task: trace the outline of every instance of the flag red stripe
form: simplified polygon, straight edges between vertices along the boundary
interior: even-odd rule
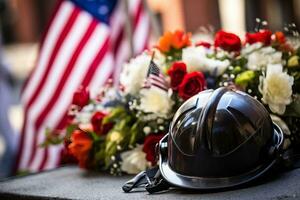
[[[95,73],[95,72],[99,66],[99,65],[107,52],[109,45],[109,38],[107,38],[99,52],[97,54],[91,65],[90,65],[88,69],[89,69],[87,73],[85,74],[84,79],[81,83],[81,84],[83,87],[87,87],[89,84]],[[55,128],[56,129],[61,129],[65,127],[67,120],[67,112],[68,108],[66,108],[65,114],[64,114]],[[40,166],[39,169],[43,169],[46,163],[46,161],[43,161],[48,159],[48,154],[47,154],[44,152],[44,156]],[[48,151],[48,146],[47,148],[43,151]],[[106,66],[102,66],[100,67],[104,67]]]
[[[114,40],[113,49],[113,54],[116,55],[117,55],[117,53],[119,49],[121,42],[123,41],[124,33],[125,31],[123,27],[120,32],[119,32],[117,37],[115,41]]]
[[[34,124],[35,130],[39,130],[39,129],[43,123],[47,115],[52,108],[55,104],[60,95],[64,95],[61,92],[65,86],[65,84],[67,81],[73,69],[75,63],[83,48],[87,43],[88,40],[95,29],[98,23],[97,24],[96,20],[92,20],[88,27],[86,32],[79,43],[72,56],[68,64],[66,65],[65,70],[56,88],[56,89],[48,103],[41,112]],[[29,166],[32,162],[36,152],[37,143],[37,138],[39,137],[34,137],[34,138],[29,164]]]
[[[161,75],[158,76],[150,74],[149,77],[149,78],[154,80],[155,81],[159,82],[163,84],[166,84],[166,81],[165,81],[163,76]]]
[[[161,82],[154,81],[150,79],[149,82],[150,80],[150,85],[151,85],[160,86],[158,87],[165,89],[163,90],[168,90],[168,89],[165,84],[159,83]]]
[[[167,88],[161,85],[156,83],[152,83],[152,85],[161,89],[162,90],[167,91]]]
[[[141,16],[143,9],[142,1],[141,0],[137,8],[136,13],[134,13],[133,20],[134,20],[133,25],[133,26],[135,30],[135,26],[136,28],[139,22],[140,22]]]
[[[49,151],[48,147],[47,146],[44,150],[43,160],[42,161],[39,167],[39,171],[42,171],[43,170],[46,163],[48,157]]]

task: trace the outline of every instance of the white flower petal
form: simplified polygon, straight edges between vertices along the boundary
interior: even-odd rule
[[[143,145],[138,145],[137,147],[132,150],[121,153],[121,158],[123,161],[121,165],[121,170],[129,174],[136,174],[144,170],[147,170],[145,169],[151,165],[149,163],[146,159],[146,155],[142,150]]]
[[[217,59],[209,58],[206,56],[211,53],[210,50],[202,46],[194,47],[196,46],[189,46],[191,47],[184,48],[182,52],[182,61],[186,63],[187,67],[187,71],[190,72],[197,71],[206,72],[210,73],[210,75],[218,76],[222,74],[227,68],[230,64],[229,60],[226,60],[222,61]],[[222,56],[226,55],[224,53],[226,52],[218,52],[223,54],[222,55]]]
[[[260,81],[259,90],[262,94],[262,99],[263,103],[268,104],[270,109],[273,113],[276,113],[281,115],[285,113],[286,106],[292,102],[291,95],[292,97],[292,87],[294,79],[285,72],[283,72],[283,66],[280,64],[268,64],[267,67],[266,73],[266,77],[264,78],[260,77]]]
[[[153,113],[160,117],[166,118],[171,111],[174,103],[173,101],[168,94],[168,92],[166,92],[160,89],[155,87],[152,87],[148,89],[142,89],[140,93],[141,95],[141,101],[139,106],[138,109],[144,112],[149,113]]]

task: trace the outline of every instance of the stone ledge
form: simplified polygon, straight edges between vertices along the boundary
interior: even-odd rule
[[[258,185],[252,185],[247,188],[211,193],[202,193],[198,191],[186,191],[175,189],[159,194],[150,195],[146,192],[140,191],[127,194],[123,192],[121,188],[124,183],[131,178],[130,176],[114,177],[107,174],[83,171],[74,166],[66,166],[58,169],[18,178],[11,178],[4,181],[0,182],[0,199],[87,199],[113,199],[117,200],[126,199],[134,200],[147,199],[154,199],[167,200],[174,199],[179,200],[183,199],[200,198],[203,200],[215,200],[226,199],[235,200],[240,199],[251,200],[255,199],[259,200],[263,199],[278,200],[300,199],[300,169],[293,170],[279,175]]]

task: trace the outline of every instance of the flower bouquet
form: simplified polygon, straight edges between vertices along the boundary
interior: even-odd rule
[[[226,86],[236,90],[243,90],[263,103],[272,115],[272,119],[278,123],[288,137],[285,143],[285,148],[290,148],[299,142],[300,102],[300,70],[299,59],[300,53],[298,37],[289,38],[282,32],[272,32],[265,28],[253,33],[246,33],[243,43],[237,35],[220,30],[215,35],[214,42],[199,41],[191,42],[191,34],[178,31],[165,33],[159,40],[156,46],[132,59],[124,65],[120,78],[120,84],[116,87],[110,81],[101,89],[95,98],[91,98],[87,88],[79,88],[74,95],[72,104],[69,110],[69,124],[66,129],[60,132],[47,130],[47,138],[44,145],[64,143],[65,148],[62,162],[78,162],[80,167],[106,171],[116,175],[124,173],[135,174],[157,164],[155,149],[157,143],[168,131],[169,124],[175,112],[184,101],[206,89],[214,89],[221,86]]]

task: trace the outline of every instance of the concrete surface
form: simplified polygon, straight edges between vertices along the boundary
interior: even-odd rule
[[[253,200],[257,199],[262,200],[268,199],[271,200],[283,200],[300,199],[300,169],[298,169],[275,176],[270,179],[258,184],[250,186],[247,188],[225,191],[216,193],[206,193],[194,191],[186,191],[175,189],[159,194],[150,195],[146,192],[140,191],[127,194],[122,191],[121,187],[131,176],[115,177],[106,174],[92,173],[81,170],[74,166],[68,166],[55,170],[28,176],[17,178],[8,179],[4,181],[0,182],[0,199],[87,199],[113,199],[117,200],[126,199],[134,200],[147,199],[155,199],[168,200],[175,199],[177,200],[194,198],[204,200],[218,200],[223,199],[238,200],[236,199]]]

